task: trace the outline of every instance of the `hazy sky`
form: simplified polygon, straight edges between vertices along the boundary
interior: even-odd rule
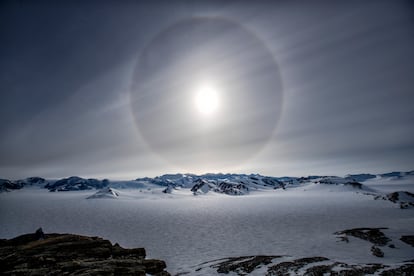
[[[258,173],[275,176],[321,174],[373,173],[414,169],[414,5],[408,1],[99,1],[23,1],[0,2],[0,177],[16,179],[29,176],[60,177],[74,175],[123,179],[177,172],[225,172]]]

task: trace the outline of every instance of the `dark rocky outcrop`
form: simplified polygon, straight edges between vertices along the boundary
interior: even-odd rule
[[[382,177],[383,177],[390,178],[388,177],[396,178],[400,178],[406,174],[410,174],[410,172],[392,172],[388,173],[384,173],[379,175]]]
[[[193,185],[191,189],[191,192],[195,195],[202,193],[206,193],[212,189],[214,190],[215,187],[214,187],[206,180],[199,178],[200,179],[196,179],[193,183]]]
[[[48,183],[49,182],[45,179],[41,177],[29,177],[27,178],[22,180],[18,180],[15,182],[20,183],[22,183],[24,186],[29,185],[44,185]]]
[[[217,188],[219,192],[224,193],[230,195],[242,195],[248,193],[249,189],[245,184],[240,183],[236,183],[226,182],[223,181],[217,184]]]
[[[14,182],[7,179],[0,179],[0,192],[8,192],[6,191],[21,189],[24,185],[21,183]]]
[[[208,193],[209,191],[213,191],[217,193],[221,193],[229,195],[243,195],[249,193],[249,187],[241,181],[240,183],[235,183],[227,181],[211,182],[205,179],[199,178],[194,181],[192,186],[191,191],[195,195]]]
[[[258,267],[262,265],[267,265],[271,263],[273,259],[279,258],[283,256],[266,256],[261,255],[257,256],[245,256],[241,257],[229,258],[211,267],[217,268],[217,273],[223,273],[227,274],[231,272],[242,273],[250,273],[254,271]]]
[[[360,183],[352,179],[347,178],[343,178],[331,176],[327,176],[325,177],[321,177],[321,178],[316,180],[314,183],[320,184],[339,185],[350,186],[355,189],[362,189],[363,187],[364,186]]]
[[[349,229],[337,232],[335,232],[336,235],[345,235],[345,237],[350,236],[356,237],[370,242],[374,244],[374,245],[383,246],[387,245],[387,243],[391,241],[391,239],[385,236],[385,234],[380,230],[384,230],[389,228],[355,228],[353,229]],[[343,236],[339,238],[341,238],[342,239],[344,239]]]
[[[290,275],[290,272],[293,272],[297,274],[299,273],[299,269],[309,264],[319,262],[330,260],[324,257],[312,257],[308,258],[303,258],[290,261],[282,262],[272,266],[268,269],[267,275]]]
[[[376,200],[384,200],[389,201],[395,204],[400,205],[398,206],[402,209],[414,208],[414,194],[406,191],[397,191],[388,194],[382,195],[375,195],[374,198]]]
[[[370,174],[350,174],[346,176],[346,178],[355,181],[360,182],[367,181],[365,180],[376,178],[376,175]]]
[[[414,194],[406,191],[402,191],[398,192],[394,192],[386,195],[387,199],[392,202],[395,203],[400,204],[400,208],[402,209],[406,209],[410,207],[414,207]]]
[[[168,185],[165,189],[164,188],[162,192],[166,194],[171,194],[174,188],[172,185]]]
[[[414,247],[414,235],[407,235],[403,236],[399,239],[405,243],[410,245]]]
[[[389,229],[387,228],[356,228],[352,229],[349,229],[333,233],[337,235],[340,240],[349,243],[349,235],[360,239],[365,240],[373,244],[371,248],[371,254],[377,257],[384,257],[384,253],[380,247],[386,246],[392,240],[386,236],[381,230]],[[396,248],[392,244],[388,246],[391,248]]]
[[[0,274],[3,275],[144,275],[149,274],[163,276],[170,275],[164,270],[166,266],[165,262],[160,260],[145,259],[146,255],[144,248],[125,249],[117,244],[112,245],[110,241],[97,237],[91,237],[68,234],[45,234],[39,229],[36,233],[23,235],[9,240],[0,240]]]
[[[373,255],[377,257],[382,257],[380,258],[384,257],[384,253],[379,247],[373,246],[372,245],[371,250],[372,255]]]
[[[18,180],[14,180],[14,181],[6,179],[0,179],[0,192],[5,192],[13,190],[18,190],[26,186],[37,185],[44,185],[48,183],[44,178],[38,177],[29,177],[29,178]]]
[[[85,179],[80,177],[74,176],[70,177],[61,179],[53,183],[49,183],[44,187],[46,188],[53,192],[58,191],[71,191],[82,190],[97,189],[101,189],[109,185],[109,180],[105,179],[101,181],[97,179]]]
[[[414,275],[414,264],[405,264],[407,265],[403,265],[397,268],[391,269],[384,271],[379,275],[383,276],[396,276],[396,275],[400,276],[410,275]]]

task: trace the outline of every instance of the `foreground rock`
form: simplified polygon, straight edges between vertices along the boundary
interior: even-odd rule
[[[197,266],[194,272],[183,272],[193,275],[213,275],[218,274],[247,275],[286,276],[291,275],[333,275],[337,276],[356,275],[414,275],[414,260],[409,260],[399,263],[370,263],[366,264],[356,263],[346,263],[338,260],[334,260],[320,256],[315,256],[300,258],[283,255],[259,255],[255,256],[247,256],[224,258],[203,263]],[[374,228],[365,228],[349,229],[333,233],[342,241],[347,243],[352,242],[352,239],[357,238],[365,241],[371,244],[371,253],[378,258],[384,258],[384,253],[382,249],[389,246],[390,250],[397,250],[391,239],[384,234],[383,230],[389,229],[384,227]],[[401,236],[401,241],[411,245],[414,244],[414,235]]]
[[[201,275],[224,274],[233,273],[237,275],[249,275],[249,274],[270,276],[307,275],[368,275],[372,274],[379,275],[413,275],[414,271],[414,262],[409,262],[392,265],[376,264],[349,264],[328,259],[324,257],[312,257],[295,259],[289,256],[246,256],[221,259],[201,264],[196,269],[194,274]]]
[[[164,261],[151,259],[145,259],[146,255],[144,248],[125,249],[117,244],[112,245],[110,241],[97,237],[91,237],[68,234],[44,234],[40,229],[34,234],[27,234],[8,240],[0,240],[0,275],[145,275],[149,274],[153,275],[164,276],[171,275],[165,271],[166,265]]]

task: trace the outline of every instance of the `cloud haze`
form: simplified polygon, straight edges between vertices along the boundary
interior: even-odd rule
[[[414,62],[414,8],[408,1],[316,1],[311,3],[296,1],[178,1],[171,3],[160,1],[115,1],[75,3],[70,1],[58,4],[46,1],[40,3],[4,1],[0,6],[0,33],[3,41],[0,47],[0,124],[2,132],[0,140],[0,177],[16,178],[37,175],[51,177],[75,175],[120,178],[157,175],[169,172],[254,172],[271,175],[342,174],[354,172],[381,172],[393,170],[411,170],[414,166]],[[221,106],[211,118],[202,118],[193,105],[198,87],[206,83],[216,88]]]

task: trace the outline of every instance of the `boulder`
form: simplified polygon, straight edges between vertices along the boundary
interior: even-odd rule
[[[379,257],[384,257],[384,253],[383,252],[379,247],[373,246],[371,248],[371,252],[374,256]]]

